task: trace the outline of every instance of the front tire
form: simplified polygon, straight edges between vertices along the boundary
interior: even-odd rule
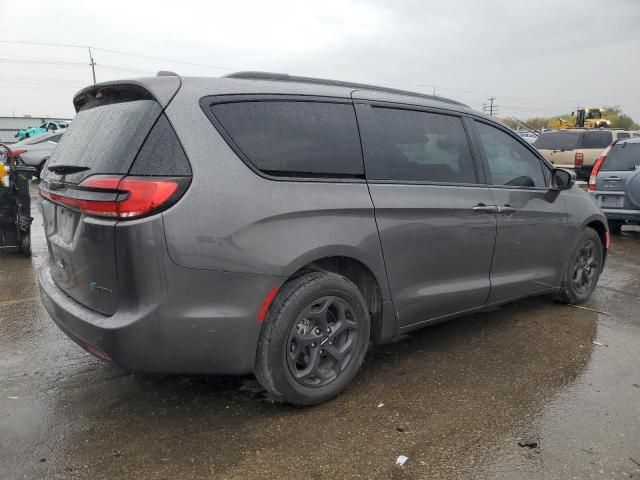
[[[275,399],[295,405],[308,406],[324,402],[340,394],[356,375],[362,363],[368,347],[370,328],[369,312],[361,292],[351,281],[337,274],[321,272],[312,272],[296,278],[285,284],[272,304],[263,326],[258,346],[255,371],[257,380]]]
[[[576,241],[565,270],[561,290],[556,294],[555,299],[563,303],[578,304],[585,302],[591,295],[595,288],[600,275],[603,263],[603,247],[599,236],[597,232],[591,228],[586,228],[581,233]]]

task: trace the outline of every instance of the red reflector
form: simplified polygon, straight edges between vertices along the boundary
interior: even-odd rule
[[[17,149],[19,150],[12,150],[9,154],[10,157],[14,157],[22,154],[26,152],[28,150],[21,149]]]
[[[605,236],[605,249],[609,249],[610,243],[610,232],[608,231],[606,231]]]
[[[89,352],[103,360],[111,362],[111,359],[107,353],[96,347],[86,342],[83,343],[85,347]]]
[[[267,294],[262,304],[257,316],[258,322],[263,322],[266,317],[268,310],[278,291],[278,287],[273,287]]]
[[[40,187],[40,192],[43,197],[66,206],[78,209],[89,215],[122,219],[129,219],[138,218],[152,213],[172,198],[177,191],[180,183],[180,179],[163,179],[151,177],[127,177],[103,175],[97,175],[86,178],[76,189],[71,188],[74,192],[73,196],[66,194],[59,194]],[[91,194],[104,196],[103,198],[95,199],[91,198]]]

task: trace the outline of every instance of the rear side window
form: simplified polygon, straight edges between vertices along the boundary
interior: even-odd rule
[[[625,142],[621,143],[616,143],[609,152],[604,163],[601,168],[602,171],[633,171],[640,168],[640,143],[632,143]]]
[[[617,139],[623,139],[630,138],[630,133],[626,132],[617,132]]]
[[[581,132],[561,131],[555,132],[546,132],[541,134],[532,145],[538,149],[561,150],[573,150],[579,148]]]
[[[611,131],[585,131],[582,142],[582,148],[587,149],[603,149],[607,147],[613,140]]]
[[[214,104],[210,109],[242,157],[262,172],[272,175],[314,177],[363,177],[362,155],[354,109],[351,104],[299,101],[245,101],[245,102]]]
[[[149,176],[147,175],[164,176],[191,176],[191,169],[185,153],[176,135],[165,114],[163,113],[155,124],[144,143],[129,173],[132,175]]]
[[[363,113],[362,131],[366,165],[367,178],[372,180],[421,181],[443,183],[478,183],[469,143],[460,117],[418,111],[377,107],[371,107]]]
[[[87,170],[65,175],[65,181],[69,183],[79,183],[85,178],[94,174],[126,174],[147,135],[161,113],[161,106],[155,100],[136,100],[117,103],[99,104],[91,108],[81,110],[67,129],[53,153],[46,167],[57,165],[87,167]]]

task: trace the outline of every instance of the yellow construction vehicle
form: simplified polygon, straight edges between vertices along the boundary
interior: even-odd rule
[[[605,127],[609,127],[611,122],[608,120],[602,118],[602,109],[598,108],[583,108],[571,113],[571,118],[567,120],[559,118],[553,120],[551,127],[555,129],[578,128],[584,128],[588,129]]]

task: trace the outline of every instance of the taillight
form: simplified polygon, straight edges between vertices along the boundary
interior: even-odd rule
[[[615,143],[615,142],[606,147],[605,149],[598,158],[595,163],[592,169],[589,179],[588,186],[588,190],[592,191],[596,190],[596,178],[609,152]]]
[[[575,155],[574,165],[577,167],[579,167],[583,166],[584,162],[584,156],[582,152],[576,152]]]
[[[12,157],[16,157],[26,152],[27,150],[22,149],[19,149],[15,150],[11,150],[8,156]]]
[[[92,216],[104,217],[120,219],[133,219],[142,217],[158,212],[167,208],[177,201],[186,189],[190,181],[189,177],[130,177],[103,175],[96,175],[87,178],[77,186],[66,186],[65,191],[59,193],[54,189],[48,188],[47,181],[40,185],[40,193],[44,198]]]

